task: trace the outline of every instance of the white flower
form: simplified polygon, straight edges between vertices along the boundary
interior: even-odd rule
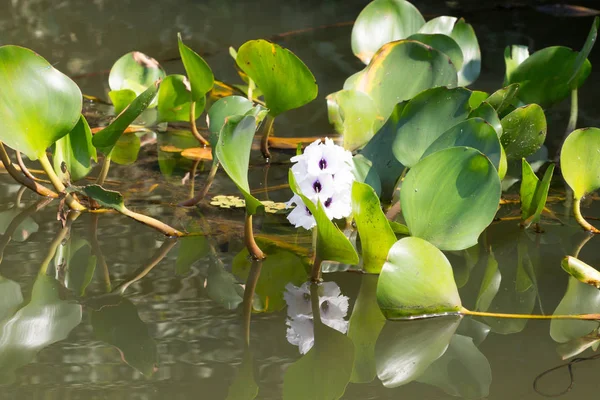
[[[335,145],[332,139],[326,138],[324,144],[320,140],[317,140],[305,148],[304,152],[301,156],[296,156],[291,159],[292,162],[299,162],[306,166],[308,174],[313,175],[317,175],[321,173],[331,174],[335,174],[340,170],[345,169],[352,161],[352,156],[350,152],[345,150],[340,146]]]
[[[289,206],[295,203],[296,207],[290,212],[287,217],[290,222],[296,227],[302,227],[308,230],[312,229],[316,224],[315,218],[299,196],[295,195],[287,204]]]
[[[288,307],[287,311],[288,317],[286,324],[288,325],[286,335],[288,342],[299,347],[300,354],[304,354],[310,350],[314,344],[314,326],[310,292],[310,281],[298,287],[288,283],[284,297]],[[349,322],[344,319],[347,314],[349,305],[349,301],[348,297],[341,294],[339,287],[335,282],[325,282],[320,284],[318,289],[319,297],[319,312],[322,323],[340,332],[345,334],[348,329]]]

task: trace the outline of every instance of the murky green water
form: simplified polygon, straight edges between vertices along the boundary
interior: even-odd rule
[[[205,202],[191,211],[174,206],[190,194],[190,181],[181,182],[192,163],[171,158],[159,149],[166,137],[159,134],[158,141],[143,146],[136,165],[111,169],[109,186],[123,191],[132,209],[156,216],[178,228],[206,234],[174,244],[148,228],[117,214],[82,215],[74,221],[66,238],[57,219],[57,202],[43,206],[30,191],[22,191],[3,174],[0,181],[0,243],[4,246],[0,277],[0,399],[225,399],[239,388],[240,398],[277,399],[283,398],[284,380],[291,379],[290,366],[302,357],[298,347],[288,341],[290,320],[283,296],[285,284],[302,284],[301,257],[310,249],[311,236],[293,231],[283,216],[270,214],[257,218],[255,230],[263,237],[278,241],[280,249],[263,264],[253,304],[257,311],[250,316],[249,350],[244,346],[248,317],[243,311],[243,291],[252,266],[242,255],[243,210],[217,208]],[[294,30],[353,20],[366,2],[318,1],[289,2],[145,1],[13,1],[0,7],[0,42],[30,46],[77,80],[86,94],[106,98],[107,74],[103,74],[121,54],[137,49],[164,61],[177,56],[176,33],[181,31],[195,49],[206,49],[207,60],[220,80],[235,81],[236,74],[225,48],[248,40]],[[538,374],[565,363],[556,350],[567,351],[554,340],[584,336],[598,327],[598,323],[564,322],[550,335],[550,322],[464,318],[461,322],[446,318],[435,322],[395,322],[367,321],[359,350],[362,357],[342,399],[412,399],[481,398],[489,391],[489,399],[541,399],[533,385]],[[489,311],[552,314],[566,292],[569,279],[560,268],[560,260],[584,244],[578,256],[591,265],[600,266],[599,237],[588,238],[566,215],[563,184],[553,184],[551,208],[566,226],[547,216],[543,236],[518,230],[518,205],[504,207],[500,215],[508,220],[496,222],[486,231],[475,249],[449,254],[465,307],[474,309],[477,302],[489,302]],[[443,1],[418,4],[424,15],[461,14],[473,23],[483,50],[483,72],[475,88],[490,91],[501,85],[504,45],[515,43],[530,44],[536,49],[555,44],[580,47],[589,26],[588,19],[550,17],[530,9],[479,8],[466,2],[464,11],[449,10]],[[349,49],[350,25],[276,38],[306,61],[320,84],[320,100],[276,120],[277,136],[312,136],[330,133],[323,97],[341,87],[345,77],[360,68]],[[250,178],[259,200],[286,201],[291,195],[287,188],[261,190],[286,183],[289,153],[279,152],[268,169],[257,153],[253,155]],[[332,318],[339,327],[346,327],[360,293],[362,305],[367,304],[373,280],[356,272],[325,273],[325,281],[335,282],[350,304],[344,317]],[[315,345],[326,360],[312,366],[324,385],[335,380],[336,371],[349,367],[345,352],[334,352],[340,338],[318,334]],[[577,399],[596,396],[599,386],[596,376],[600,361],[591,359],[573,365],[574,385],[562,398]],[[600,115],[594,103],[599,81],[589,80],[581,91],[580,126],[599,126]],[[566,126],[568,103],[548,111],[550,155],[554,153]],[[539,380],[537,391],[556,395],[570,387],[569,372],[565,366]],[[221,172],[208,195],[238,194],[234,186]],[[594,300],[600,306],[598,292],[571,282],[573,299]],[[423,370],[417,381],[387,389],[401,383],[402,371]],[[200,164],[194,190],[201,189],[209,168]],[[600,208],[590,201],[584,208],[585,215],[600,215]],[[451,345],[435,363],[435,348],[445,341]],[[182,72],[178,61],[162,63],[169,73]],[[323,312],[325,317],[342,298],[335,294]],[[294,341],[307,344],[311,335],[300,335]],[[592,357],[595,353],[588,349],[576,357]],[[40,267],[57,280],[39,276]],[[299,390],[295,398],[311,398]],[[29,304],[14,316],[21,303]],[[122,289],[123,295],[105,295]],[[597,51],[590,61],[600,61]]]

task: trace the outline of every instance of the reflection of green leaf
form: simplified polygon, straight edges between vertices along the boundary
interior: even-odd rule
[[[8,210],[0,212],[0,234],[4,235],[8,233],[12,235],[10,238],[16,242],[24,242],[32,234],[38,231],[39,225],[30,217],[25,218],[14,230],[13,232],[7,232],[7,230],[11,224],[23,211],[16,208],[12,208]]]
[[[115,347],[120,351],[123,361],[146,376],[151,376],[158,369],[158,353],[156,343],[149,335],[147,326],[140,318],[134,304],[124,297],[110,295],[94,301],[91,305],[90,315],[91,323],[96,338]]]
[[[242,362],[239,367],[235,378],[229,389],[226,400],[253,400],[258,394],[259,389],[255,381],[254,372],[254,362],[253,357],[250,351],[246,350],[243,357]]]
[[[553,314],[556,315],[596,313],[600,312],[600,291],[593,287],[584,283],[580,282],[575,278],[569,277],[566,293],[565,294]],[[560,343],[563,343],[586,335],[598,327],[598,322],[590,321],[564,320],[552,320],[550,326],[550,334],[553,340]]]
[[[0,343],[0,384],[12,383],[15,378],[14,371],[23,366],[33,361],[38,352],[49,345],[65,339],[74,328],[81,322],[82,314],[81,306],[72,302],[62,300],[59,296],[59,290],[60,286],[54,278],[44,275],[38,275],[32,290],[31,301],[10,318],[0,322],[0,330],[2,334],[2,339]]]
[[[65,270],[66,271],[65,282],[66,287],[79,295],[83,296],[87,287],[92,281],[96,265],[96,257],[92,255],[92,251],[91,246],[87,240],[71,236],[67,241],[60,246],[55,255],[55,266]]]
[[[417,237],[407,237],[396,242],[389,251],[388,258],[382,269],[377,289],[377,301],[382,311],[387,318],[399,318],[413,316],[451,312],[457,312],[461,307],[461,302],[454,279],[451,265],[443,253],[430,243]]]
[[[355,303],[349,323],[348,336],[354,344],[355,352],[355,357],[351,380],[354,383],[367,383],[373,381],[377,374],[375,362],[375,344],[381,330],[385,324],[385,317],[381,312],[376,300],[376,292],[378,277],[373,275],[363,275],[361,282],[360,290]]]
[[[494,298],[498,292],[502,278],[502,276],[498,268],[498,263],[495,258],[493,253],[490,249],[486,268],[478,294],[476,304],[476,309],[481,310],[488,310]]]
[[[0,324],[6,318],[12,315],[23,301],[23,297],[21,291],[20,285],[13,281],[5,278],[0,275]]]
[[[54,170],[61,179],[65,181],[64,175],[62,171],[62,163],[64,163],[72,181],[76,181],[85,177],[91,171],[92,167],[91,159],[97,160],[96,148],[92,144],[92,133],[85,117],[81,115],[80,119],[73,129],[65,136],[57,141],[54,148],[53,157],[53,162]]]
[[[189,272],[193,263],[209,254],[211,250],[210,244],[207,236],[201,235],[203,236],[192,236],[184,237],[179,240],[180,244],[175,268],[178,275],[187,275]]]
[[[209,297],[223,307],[230,310],[236,309],[243,300],[243,289],[232,274],[224,269],[224,265],[220,260],[213,258],[209,263],[206,280],[206,290]]]
[[[460,317],[450,316],[452,317],[433,318],[413,321],[387,322],[380,334],[375,347],[375,356],[378,376],[385,387],[391,388],[400,386],[415,380],[425,372],[434,361],[444,354],[454,333],[460,322]]]
[[[438,387],[450,395],[466,399],[477,399],[486,398],[489,394],[489,389],[492,379],[492,371],[488,360],[477,348],[470,337],[455,334],[450,341],[447,351],[426,370],[416,381]]]

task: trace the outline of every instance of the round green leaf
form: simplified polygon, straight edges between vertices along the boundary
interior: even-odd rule
[[[80,119],[82,105],[82,95],[77,85],[65,75],[57,70],[41,56],[26,48],[10,45],[0,47],[0,86],[1,90],[0,101],[0,140],[8,146],[25,154],[32,160],[36,160],[56,141],[69,133]]]
[[[316,98],[318,89],[314,76],[305,64],[291,51],[273,43],[261,39],[248,41],[239,48],[236,61],[238,66],[254,81],[259,89],[263,92],[266,105],[274,117],[286,111],[303,106]]]
[[[545,140],[547,128],[546,118],[544,112],[540,106],[536,104],[531,104],[516,109],[504,117],[501,121],[503,133],[500,140],[509,160],[514,159],[519,159],[532,155],[541,147]]]
[[[136,134],[132,133],[128,133],[121,136],[116,143],[112,151],[111,160],[117,164],[122,165],[131,165],[137,160],[138,156],[141,146],[141,140]]]
[[[352,32],[352,51],[363,63],[368,64],[375,53],[385,44],[394,41],[404,39],[418,31],[425,22],[423,17],[416,7],[409,2],[404,0],[374,0],[363,9],[355,21]]]
[[[501,192],[501,186],[497,171],[489,159],[477,150],[466,147],[453,147],[432,154],[422,160],[408,172],[401,188],[401,199],[402,211],[411,235],[425,239],[442,250],[462,250],[475,245],[480,234],[492,221],[496,213]]]
[[[493,127],[484,120],[480,118],[470,118],[460,122],[445,132],[428,147],[423,156],[424,158],[437,151],[452,147],[462,146],[474,148],[488,157],[496,169],[499,169],[501,157],[501,146],[496,132]]]
[[[447,55],[431,47],[415,41],[402,40],[386,44],[376,53],[370,63],[362,72],[355,82],[355,89],[368,94],[373,100],[378,109],[380,120],[386,121],[398,103],[412,98],[419,93],[427,89],[443,86],[455,87],[457,83],[456,69]]]
[[[600,151],[600,129],[596,128],[582,128],[574,131],[568,136],[563,145],[560,157],[562,176],[574,192],[575,198],[580,199],[588,193],[592,192],[600,188]]]
[[[462,68],[463,62],[463,56],[461,48],[456,42],[456,41],[449,36],[441,34],[431,34],[417,33],[406,38],[409,40],[414,40],[423,43],[441,51],[448,56],[458,71]]]
[[[588,59],[582,65],[578,74],[570,84],[568,83],[575,68],[576,61],[579,53],[565,47],[556,46],[546,48],[534,53],[513,70],[509,77],[508,83],[519,83],[520,87],[518,95],[519,99],[527,104],[536,103],[543,107],[547,107],[567,98],[570,94],[572,89],[580,87],[591,73],[591,64]]]
[[[205,95],[213,88],[214,82],[214,76],[212,71],[203,58],[190,48],[184,44],[180,34],[178,34],[178,44],[179,52],[191,86],[192,100],[196,102],[204,102]]]
[[[380,121],[376,120],[377,114],[377,110],[373,101],[367,94],[353,90],[341,90],[327,96],[327,103],[329,120],[334,126],[337,132],[343,136],[343,144],[345,149],[352,151],[364,146],[374,135],[379,128]]]
[[[502,133],[502,127],[501,122],[496,111],[488,102],[484,101],[476,108],[472,110],[468,117],[469,118],[482,118],[494,128],[498,137],[501,137]]]
[[[121,90],[111,90],[108,94],[113,105],[114,109],[114,113],[117,115],[121,113],[136,97],[136,93],[130,89],[123,89]]]
[[[185,121],[189,121],[190,117],[191,96],[190,85],[187,77],[180,75],[168,75],[161,83],[158,93],[158,119],[163,122]],[[195,102],[195,115],[200,115],[204,109],[205,101],[205,97],[201,97],[200,101]]]
[[[424,91],[413,98],[404,108],[397,125],[397,131],[393,146],[394,155],[404,165],[411,167],[415,166],[432,143],[451,127],[466,119],[470,112],[469,99],[472,92],[463,88],[448,89],[444,87],[439,87]]]
[[[377,289],[377,301],[384,315],[388,318],[400,318],[432,314],[455,313],[461,309],[461,302],[454,279],[451,265],[445,255],[433,245],[425,240],[415,237],[408,237],[399,240],[391,247],[386,261],[381,272]]]
[[[111,90],[116,91],[127,89],[132,90],[138,96],[143,92],[157,80],[165,77],[165,72],[156,60],[140,52],[135,51],[126,54],[117,60],[111,69],[109,76],[109,86]]]
[[[73,182],[81,179],[88,175],[92,168],[91,158],[97,161],[97,154],[96,149],[92,143],[92,133],[85,117],[81,114],[80,119],[70,133],[57,141],[54,148],[53,159],[53,163],[54,169],[62,180],[66,181],[62,168],[63,162]]]

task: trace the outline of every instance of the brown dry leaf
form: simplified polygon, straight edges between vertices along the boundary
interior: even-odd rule
[[[208,161],[212,160],[212,149],[209,147],[195,147],[193,148],[189,148],[182,151],[181,154],[184,157],[193,160],[208,160]]]

